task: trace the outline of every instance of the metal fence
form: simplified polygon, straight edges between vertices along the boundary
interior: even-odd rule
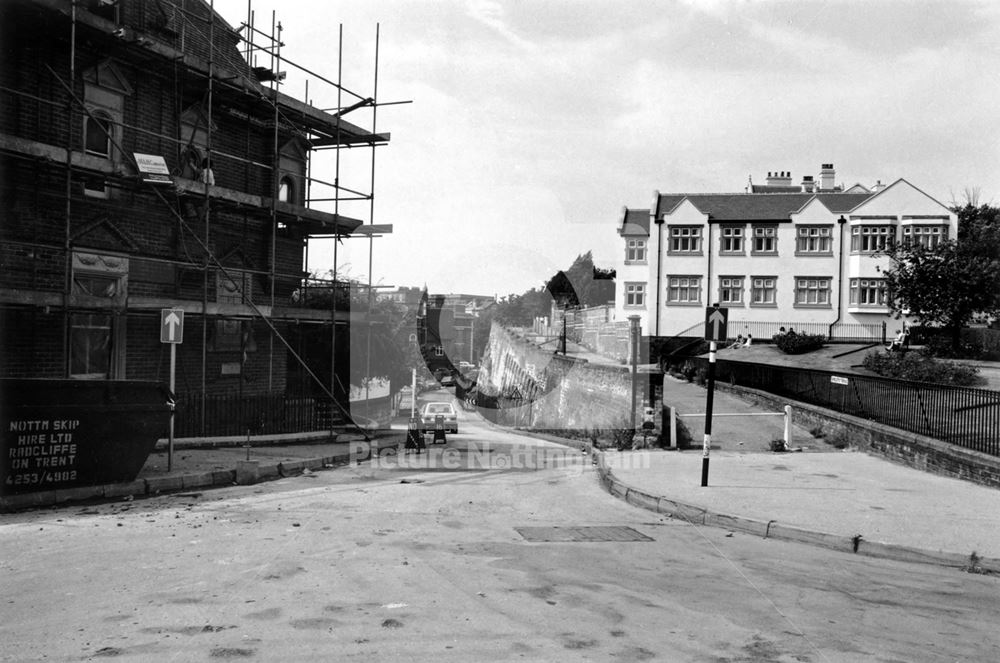
[[[755,389],[859,417],[991,455],[1000,457],[1000,392],[982,389],[905,381],[895,379],[726,360],[718,360],[716,367],[716,380]],[[707,358],[691,356],[690,361],[700,368],[707,368]]]
[[[237,393],[207,395],[203,400],[200,394],[179,394],[176,399],[175,426],[175,437],[225,436],[275,434],[324,430],[331,426],[330,407],[312,398],[289,397],[282,393],[245,395],[241,396]]]
[[[818,323],[763,322],[730,318],[728,324],[729,340],[734,340],[739,333],[746,337],[748,333],[757,341],[768,341],[783,329],[793,329],[799,333],[826,336],[830,342],[853,343],[885,343],[887,336],[892,336],[887,331],[886,322],[870,323],[838,323],[832,324]]]

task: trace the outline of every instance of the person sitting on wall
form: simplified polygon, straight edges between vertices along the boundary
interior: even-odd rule
[[[746,340],[743,347],[749,348],[752,344],[752,334],[748,333]]]
[[[729,347],[731,349],[737,349],[744,346],[745,340],[741,333],[736,339]]]
[[[886,349],[890,352],[894,352],[902,350],[906,340],[907,334],[905,330],[901,328],[897,333],[894,339],[889,344]]]

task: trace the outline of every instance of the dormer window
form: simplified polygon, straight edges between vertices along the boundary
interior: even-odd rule
[[[85,109],[81,129],[81,147],[86,155],[106,160],[113,166],[119,162],[123,136],[122,132],[123,120],[124,97],[132,94],[132,88],[113,62],[107,60],[83,72]],[[97,172],[84,175],[84,193],[88,196],[106,198],[110,195],[104,173]],[[107,171],[107,166],[101,167],[89,164],[95,170]]]
[[[214,172],[209,161],[208,144],[209,131],[216,132],[218,127],[208,116],[201,103],[188,107],[180,116],[180,176],[189,179],[215,185]]]
[[[107,111],[98,109],[87,116],[84,126],[84,147],[87,154],[108,159],[112,156],[112,138],[114,127],[113,119]]]
[[[294,205],[305,205],[305,193],[304,186],[299,184],[306,181],[306,165],[308,157],[308,145],[303,139],[295,137],[290,140],[282,146],[279,152],[277,200]]]
[[[278,194],[278,199],[280,202],[291,203],[294,201],[294,182],[291,177],[285,176],[280,179]]]

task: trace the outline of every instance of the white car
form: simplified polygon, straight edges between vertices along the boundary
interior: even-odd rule
[[[431,402],[424,405],[420,413],[420,428],[421,432],[431,432],[435,431],[436,419],[440,415],[443,419],[443,427],[448,432],[458,434],[457,413],[453,405],[447,402]]]

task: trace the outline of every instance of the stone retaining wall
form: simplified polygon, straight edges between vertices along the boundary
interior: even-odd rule
[[[554,353],[553,344],[539,345],[514,332],[494,323],[478,379],[478,388],[483,393],[500,399],[499,412],[486,413],[488,417],[500,423],[535,429],[604,429],[627,426],[630,421],[631,391],[631,370],[625,366],[593,364]],[[641,408],[642,395],[647,392],[647,375],[639,375],[636,409]],[[642,421],[640,412],[636,421]]]

